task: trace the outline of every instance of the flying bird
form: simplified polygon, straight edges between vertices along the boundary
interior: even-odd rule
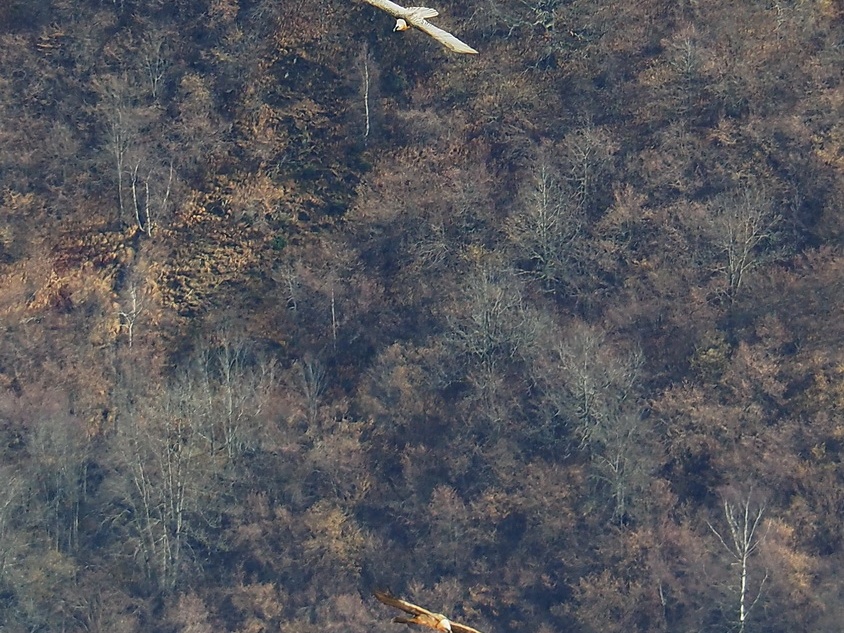
[[[364,0],[369,4],[383,10],[397,19],[394,31],[401,31],[408,30],[412,26],[427,34],[448,48],[458,53],[477,54],[476,50],[448,32],[431,24],[427,19],[439,15],[437,10],[424,7],[403,7],[389,0]]]
[[[393,618],[391,622],[412,625],[420,625],[444,633],[481,633],[477,630],[462,624],[450,621],[445,615],[432,612],[406,601],[396,598],[388,593],[381,591],[374,591],[374,596],[382,603],[402,610],[412,615],[413,617],[398,616]]]

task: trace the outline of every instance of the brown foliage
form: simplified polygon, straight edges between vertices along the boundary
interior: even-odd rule
[[[735,572],[712,528],[728,535],[721,493],[744,483],[769,491],[753,582],[769,574],[754,618],[767,631],[838,630],[844,395],[842,340],[842,14],[840,2],[601,2],[443,0],[443,20],[482,51],[471,59],[456,57],[418,34],[391,34],[389,19],[363,2],[276,0],[11,2],[0,2],[0,412],[0,629],[12,631],[365,631],[373,627],[368,590],[385,584],[486,630],[711,630],[735,619]]]

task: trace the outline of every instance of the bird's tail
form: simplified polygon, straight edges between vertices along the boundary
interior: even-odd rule
[[[392,623],[396,623],[409,624],[413,622],[413,620],[409,618],[398,616],[397,616],[392,619]]]

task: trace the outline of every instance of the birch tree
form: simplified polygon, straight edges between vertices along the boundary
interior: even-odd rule
[[[104,130],[104,150],[111,164],[117,191],[117,216],[121,223],[134,221],[138,229],[151,236],[155,225],[160,223],[166,211],[171,207],[178,180],[174,165],[173,152],[163,136],[164,125],[161,109],[141,103],[142,80],[125,71],[121,74],[102,77],[95,82],[100,101],[97,107],[101,117]]]
[[[147,161],[147,165],[142,170],[143,160],[139,157],[135,162],[130,176],[132,208],[136,224],[139,229],[151,237],[155,226],[169,207],[174,180],[174,168],[171,160],[167,166],[156,165],[151,161]]]
[[[736,625],[739,633],[744,633],[747,628],[751,611],[759,601],[763,593],[764,586],[768,578],[767,570],[761,573],[761,579],[756,580],[751,572],[752,560],[767,533],[763,524],[765,509],[764,504],[754,502],[752,492],[735,500],[724,499],[722,503],[725,527],[719,530],[710,523],[709,527],[731,559],[731,566],[735,571],[735,584],[730,584],[731,590],[735,592],[735,602]]]

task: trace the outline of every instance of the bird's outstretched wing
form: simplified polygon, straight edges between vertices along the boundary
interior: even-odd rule
[[[421,607],[395,597],[384,591],[374,591],[373,594],[378,600],[387,605],[397,608],[414,615],[421,615],[436,616],[433,612],[427,610]]]
[[[374,591],[374,596],[380,601],[385,604],[402,610],[416,616],[428,616],[435,619],[439,617],[443,617],[419,606],[401,599],[395,597],[384,591]],[[481,633],[477,629],[449,620],[452,633]]]
[[[441,43],[448,48],[459,53],[474,54],[478,54],[478,51],[462,41],[452,34],[432,24],[424,19],[414,19],[410,21],[413,26],[424,32]]]
[[[479,631],[471,627],[452,621],[450,621],[451,627],[453,633],[482,633]]]
[[[383,10],[396,18],[402,17],[407,13],[407,9],[389,0],[364,0],[369,4]]]

